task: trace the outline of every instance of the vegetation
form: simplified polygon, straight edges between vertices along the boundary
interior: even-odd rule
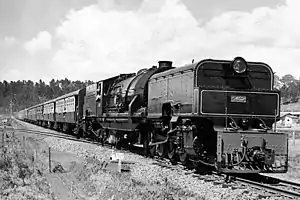
[[[10,137],[5,139],[5,145],[0,148],[0,199],[5,200],[20,199],[18,200],[33,199],[50,199],[55,199],[53,194],[50,189],[50,187],[42,173],[43,170],[37,166],[36,162],[34,163],[33,157],[27,154],[18,138]]]
[[[295,77],[290,74],[288,74],[280,78],[277,76],[275,76],[275,87],[281,91],[282,102],[283,104],[294,103],[298,102],[298,101],[300,94],[300,79],[296,79]]]
[[[84,81],[86,82],[78,81],[71,81],[66,78],[61,80],[56,80],[52,79],[48,84],[41,80],[38,82],[33,82],[29,80],[28,81],[22,80],[24,81],[14,81],[8,82],[6,81],[0,82],[0,113],[8,113],[10,110],[10,103],[13,102],[13,111],[17,111],[27,107],[29,107],[46,101],[60,96],[62,95],[82,88],[93,83],[92,81]]]

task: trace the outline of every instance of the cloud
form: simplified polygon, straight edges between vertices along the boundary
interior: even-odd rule
[[[255,44],[261,46],[265,45],[275,47],[286,47],[288,48],[299,47],[300,37],[300,28],[294,25],[300,22],[297,16],[299,16],[298,12],[294,8],[296,0],[289,0],[285,6],[280,6],[275,9],[271,9],[266,7],[262,7],[254,9],[251,13],[234,11],[224,13],[214,18],[206,25],[206,29],[210,32],[216,34],[229,33],[232,37],[233,42],[242,44],[246,43],[251,44]]]
[[[4,44],[8,45],[6,46],[11,46],[15,44],[17,41],[15,37],[11,36],[8,36],[4,37]]]
[[[1,79],[3,80],[0,80],[0,81],[7,80],[22,80],[24,77],[22,73],[20,73],[22,72],[16,69],[8,69],[4,71],[6,72],[2,74]]]
[[[203,23],[201,19],[196,19],[183,3],[179,0],[145,0],[138,9],[117,9],[119,5],[111,3],[92,5],[79,10],[71,10],[64,20],[56,30],[55,36],[60,45],[53,58],[51,66],[56,76],[63,78],[67,76],[73,79],[87,79],[100,80],[105,77],[113,76],[121,73],[137,71],[141,68],[149,67],[156,64],[160,60],[171,60],[178,66],[190,62],[193,58],[197,60],[205,58],[232,59],[237,56],[242,56],[251,61],[262,61],[268,63],[280,74],[296,72],[300,76],[300,70],[296,71],[300,49],[300,28],[294,25],[300,23],[300,17],[297,10],[299,4],[297,0],[287,0],[286,5],[278,6],[273,9],[266,7],[261,7],[254,9],[250,12],[231,11],[225,12]]]
[[[300,27],[295,25],[300,23],[300,15],[297,9],[300,5],[299,1],[295,0],[287,0],[285,5],[275,7],[277,8],[272,9],[265,7],[260,7],[255,9],[250,12],[225,12],[209,21],[203,28],[208,36],[211,45],[216,51],[216,55],[220,55],[221,57],[228,58],[238,54],[244,56],[246,59],[256,61],[256,60],[265,62],[269,64],[273,67],[273,70],[281,75],[288,73],[294,73],[300,76],[300,70],[298,66],[298,56],[300,52]],[[209,46],[208,42],[205,46]]]
[[[34,55],[38,52],[43,50],[47,50],[51,49],[52,43],[52,37],[50,33],[46,31],[42,31],[38,33],[36,37],[29,41],[24,44],[24,48],[30,53],[28,54]]]
[[[189,57],[190,52],[189,48],[193,48],[201,44],[201,38],[203,31],[199,29],[197,20],[193,17],[188,9],[179,1],[168,0],[164,1],[149,1],[144,1],[139,10],[129,10],[117,11],[113,9],[107,10],[103,10],[97,5],[90,6],[78,11],[73,11],[69,13],[66,20],[56,29],[56,35],[62,43],[61,47],[57,52],[53,60],[53,67],[60,70],[64,66],[70,67],[63,69],[71,76],[78,78],[82,77],[86,78],[99,79],[102,77],[115,75],[119,73],[136,71],[141,68],[148,67],[157,64],[157,61],[168,59],[179,61]]]

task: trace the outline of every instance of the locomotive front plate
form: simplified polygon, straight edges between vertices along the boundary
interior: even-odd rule
[[[247,101],[247,100],[246,96],[243,96],[231,95],[231,102],[236,103],[246,103]]]
[[[270,117],[278,116],[279,104],[279,94],[276,92],[253,92],[233,91],[211,90],[202,90],[200,96],[200,113],[203,114],[213,115],[220,116],[228,114],[233,115],[247,116],[251,116]]]

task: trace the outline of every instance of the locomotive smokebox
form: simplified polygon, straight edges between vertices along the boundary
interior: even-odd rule
[[[157,62],[159,63],[159,68],[168,68],[172,67],[172,61],[161,61]]]

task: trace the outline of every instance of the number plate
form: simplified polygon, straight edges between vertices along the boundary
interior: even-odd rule
[[[231,102],[238,103],[246,103],[247,101],[247,100],[246,96],[232,95],[231,98]]]

